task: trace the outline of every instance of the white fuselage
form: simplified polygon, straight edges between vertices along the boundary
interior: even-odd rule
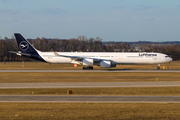
[[[167,55],[166,54],[158,53],[135,52],[56,52],[60,55],[74,56],[81,57],[89,59],[94,59],[107,60],[105,61],[109,60],[116,64],[157,64],[164,63],[172,61],[172,58],[171,58]],[[61,64],[70,63],[75,63],[73,59],[66,57],[61,57],[57,56],[52,52],[42,52],[38,51],[39,54],[46,62],[51,63],[63,63]]]
[[[107,68],[116,67],[117,64],[158,64],[172,61],[172,57],[171,59],[168,55],[160,53],[148,53],[142,52],[144,53],[134,52],[42,52],[35,49],[21,34],[17,33],[14,34],[20,51],[16,52],[12,51],[9,52],[22,56],[25,56],[30,58],[32,59],[39,60],[44,62],[53,63],[57,63],[68,64],[68,63],[84,65],[83,69],[93,69],[93,67],[91,66],[95,65],[99,66],[103,68]]]

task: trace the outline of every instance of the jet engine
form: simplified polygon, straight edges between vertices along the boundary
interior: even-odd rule
[[[100,63],[100,67],[105,68],[107,68],[116,67],[116,64],[114,64],[110,61],[101,61]]]

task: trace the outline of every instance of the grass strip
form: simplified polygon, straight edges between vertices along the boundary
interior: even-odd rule
[[[139,87],[135,88],[59,88],[51,89],[53,88],[37,89],[0,89],[0,95],[65,95],[67,94],[67,90],[72,90],[73,95],[180,95],[180,87]]]
[[[153,119],[160,119],[164,120],[173,119],[180,119],[180,104],[174,103],[167,103],[169,104],[163,103],[0,103],[0,118],[1,120],[10,119],[27,120],[38,119],[43,119],[64,120],[82,120],[86,119],[101,120],[127,119],[131,119],[135,120],[136,119],[140,120]]]
[[[100,73],[96,72],[88,73],[73,73],[75,72],[69,73],[71,72],[63,73],[43,73],[39,72],[41,73],[0,73],[0,83],[54,83],[73,82],[143,82],[148,81],[146,82],[155,81],[180,81],[180,74],[178,73]]]

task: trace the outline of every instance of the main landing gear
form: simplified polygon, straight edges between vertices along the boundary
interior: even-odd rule
[[[85,66],[81,69],[86,70],[86,69],[89,70],[93,70],[93,66]]]

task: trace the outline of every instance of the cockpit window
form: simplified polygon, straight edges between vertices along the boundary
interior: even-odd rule
[[[170,56],[165,56],[166,58]]]

